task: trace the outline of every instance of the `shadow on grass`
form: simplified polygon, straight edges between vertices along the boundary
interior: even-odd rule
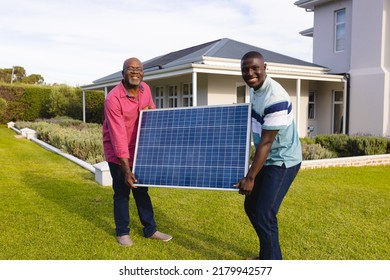
[[[216,232],[215,227],[216,224],[222,222],[214,217],[206,216],[199,216],[193,219],[199,219],[203,220],[199,224],[202,228],[198,230],[191,227],[191,224],[186,225],[175,222],[174,218],[167,215],[157,207],[155,207],[155,214],[158,227],[163,230],[168,229],[172,232],[174,237],[173,241],[184,250],[193,252],[193,253],[190,259],[213,260],[233,259],[232,256],[240,258],[240,256],[249,257],[256,255],[256,251],[250,251],[245,249],[237,240],[237,228],[227,228],[221,233]],[[187,215],[191,215],[191,213],[186,213]],[[221,238],[217,236],[221,234]],[[183,211],[187,211],[184,208]]]
[[[25,185],[33,189],[40,196],[44,199],[54,203],[69,213],[75,214],[113,237],[115,236],[114,224],[112,210],[112,192],[110,187],[101,187],[92,182],[90,176],[85,176],[85,174],[69,174],[69,179],[58,179],[58,174],[37,175],[36,173],[27,171],[24,176]],[[234,238],[236,235],[235,229],[227,228],[223,235],[225,239],[218,237],[219,232],[213,235],[215,223],[219,223],[215,219],[208,217],[200,217],[191,218],[197,225],[186,225],[178,223],[175,218],[166,213],[162,208],[157,207],[151,194],[157,224],[159,229],[173,235],[174,239],[172,241],[174,245],[164,247],[165,252],[161,252],[160,259],[164,258],[173,259],[230,259],[240,255],[249,256],[253,255],[253,252],[245,251]],[[142,236],[142,226],[140,223],[133,198],[131,197],[130,204],[131,226],[132,234],[136,233]],[[183,248],[178,254],[174,251],[177,246]],[[86,234],[90,234],[91,228],[85,228]],[[78,180],[85,181],[85,184],[77,182]],[[191,215],[191,213],[183,213],[183,215]],[[201,227],[198,231],[197,227]],[[157,242],[153,240],[149,242]]]
[[[81,175],[81,180],[86,180],[86,184],[82,184],[73,181],[74,178],[68,179],[70,180],[54,178],[53,175],[49,174],[45,176],[40,176],[33,172],[26,171],[24,180],[26,185],[27,186],[34,189],[41,197],[54,203],[70,213],[76,214],[85,220],[91,223],[97,228],[101,229],[111,236],[115,234],[112,224],[102,217],[112,216],[111,197],[109,191],[96,185],[90,181],[90,177]],[[74,177],[72,174],[68,177]],[[78,174],[74,176],[80,176]]]

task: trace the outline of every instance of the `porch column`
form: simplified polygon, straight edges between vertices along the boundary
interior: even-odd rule
[[[86,108],[85,94],[86,94],[84,90],[82,92],[82,96],[83,112],[83,122],[86,122],[86,110],[85,106]]]
[[[299,136],[300,126],[300,107],[301,107],[300,103],[301,97],[300,99],[301,93],[301,79],[297,79],[296,84],[296,111],[295,115],[296,123],[298,134]]]
[[[104,87],[104,92],[105,100],[108,94],[108,88],[106,87]]]
[[[197,72],[194,70],[193,69],[192,76],[192,93],[193,103],[193,107],[196,107],[197,105]]]

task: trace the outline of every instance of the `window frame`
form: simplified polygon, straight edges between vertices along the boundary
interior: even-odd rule
[[[182,86],[182,106],[185,107],[193,107],[193,92],[192,83],[183,83]]]
[[[308,114],[307,116],[309,120],[315,120],[316,118],[316,91],[314,90],[309,90],[308,103]],[[310,95],[313,94],[313,98],[312,102],[310,99]],[[311,107],[312,107],[312,114],[311,111]],[[313,105],[311,106],[309,105]]]
[[[156,108],[164,108],[164,86],[156,86],[155,89],[155,104]]]
[[[172,85],[168,86],[168,104],[169,108],[177,108],[178,106],[178,86],[176,85]],[[173,90],[173,91],[170,90],[174,89]]]
[[[346,10],[347,9],[344,8],[337,10],[334,13],[334,52],[339,53],[337,52],[342,52],[345,50],[346,30]]]

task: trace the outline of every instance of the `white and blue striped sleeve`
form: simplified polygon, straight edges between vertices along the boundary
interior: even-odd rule
[[[290,125],[293,121],[292,104],[287,101],[283,101],[276,103],[269,106],[264,110],[264,115],[262,128],[265,130],[280,130],[285,128]]]

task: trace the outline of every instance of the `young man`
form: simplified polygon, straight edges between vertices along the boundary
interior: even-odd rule
[[[244,208],[259,238],[260,244],[259,256],[254,259],[283,259],[279,243],[277,214],[280,206],[288,190],[300,168],[302,157],[300,142],[294,121],[291,101],[288,94],[281,85],[266,75],[266,67],[263,56],[257,52],[248,52],[241,58],[241,70],[243,79],[251,89],[252,119],[252,129],[254,143],[256,150],[253,161],[246,176],[235,185],[239,188],[239,193],[245,196]]]
[[[165,241],[171,240],[172,236],[157,231],[152,203],[146,187],[137,188],[135,184],[136,180],[132,170],[138,126],[139,114],[142,109],[155,109],[149,86],[143,82],[143,67],[139,59],[135,58],[129,58],[124,62],[122,72],[123,80],[114,88],[110,92],[105,100],[104,109],[105,119],[103,125],[103,142],[105,158],[109,165],[111,175],[113,180],[114,199],[114,217],[116,228],[116,238],[119,244],[123,246],[129,246],[133,244],[129,234],[130,232],[129,200],[130,190],[132,191],[136,204],[140,220],[143,226],[143,232],[145,237]]]

